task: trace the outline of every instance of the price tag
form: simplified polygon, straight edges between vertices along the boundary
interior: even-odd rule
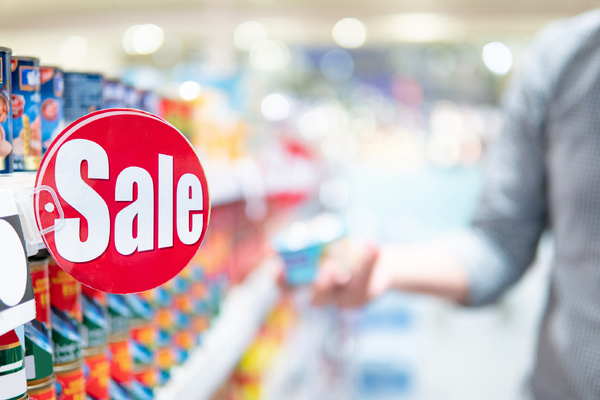
[[[35,194],[34,201],[36,220],[46,246],[61,268],[85,285],[101,291],[123,294],[149,290],[168,281],[181,271],[195,254],[206,232],[210,210],[209,194],[204,170],[194,150],[184,136],[175,128],[162,119],[151,114],[131,109],[108,109],[89,114],[73,123],[59,134],[46,153],[36,179],[36,187],[48,187],[52,189]],[[60,218],[57,209],[62,209],[65,218]]]
[[[0,335],[5,333],[35,318],[35,305],[32,284],[29,270],[23,233],[12,191],[4,190],[0,192],[0,316]]]

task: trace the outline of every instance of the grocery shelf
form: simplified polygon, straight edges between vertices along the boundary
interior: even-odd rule
[[[209,400],[221,386],[230,376],[238,362],[254,338],[261,326],[268,312],[273,308],[278,297],[278,292],[275,282],[274,261],[270,261],[248,276],[244,282],[230,290],[222,306],[220,314],[203,337],[201,346],[190,354],[189,358],[183,365],[173,368],[172,375],[167,385],[156,390],[156,400],[192,399],[197,400]]]
[[[36,172],[17,172],[7,176],[0,175],[0,190],[7,189],[11,189],[19,187],[26,189],[33,189],[35,182]]]

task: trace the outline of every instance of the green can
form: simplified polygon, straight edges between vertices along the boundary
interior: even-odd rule
[[[29,263],[36,305],[36,319],[24,325],[25,339],[25,359],[28,384],[34,384],[48,379],[53,373],[53,348],[50,331],[51,327],[50,320],[48,258],[43,254],[39,256],[29,258]]]
[[[107,293],[106,296],[109,324],[108,322],[109,332],[112,335],[120,335],[129,333],[129,322],[132,316],[131,311],[123,295],[111,294]]]
[[[81,332],[82,346],[84,349],[107,345],[108,331],[107,311],[106,302],[106,294],[86,286],[82,284],[82,294],[81,299],[83,322],[81,326]]]
[[[14,400],[21,399],[27,396],[27,383],[24,358],[24,349],[15,331],[11,330],[0,337],[0,399]]]
[[[82,319],[80,298],[81,294],[81,284],[65,272],[51,259],[49,265],[52,338],[54,349],[54,366],[71,363],[82,359],[81,348],[80,325],[82,324]]]

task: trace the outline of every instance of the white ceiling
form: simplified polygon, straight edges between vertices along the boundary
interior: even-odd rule
[[[67,37],[74,35],[86,37],[90,48],[81,64],[80,68],[108,71],[120,68],[132,60],[122,51],[121,40],[123,33],[130,25],[138,23],[153,23],[162,27],[166,34],[178,37],[189,47],[209,45],[228,52],[232,47],[232,33],[238,24],[247,20],[257,20],[266,26],[270,38],[281,40],[289,44],[332,45],[331,30],[336,21],[344,17],[360,18],[365,24],[368,32],[367,46],[390,42],[390,36],[383,28],[382,19],[393,14],[409,12],[436,12],[456,18],[464,27],[468,40],[480,41],[501,39],[506,40],[527,38],[550,20],[576,14],[600,5],[600,1],[584,0],[349,0],[107,0],[100,1],[84,0],[0,0],[0,46],[12,47],[15,54],[27,54],[40,56],[43,63],[61,65],[60,46]]]

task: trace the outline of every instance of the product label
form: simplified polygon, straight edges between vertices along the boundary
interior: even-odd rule
[[[64,81],[62,72],[53,67],[40,67],[41,83],[41,105],[42,127],[42,144],[44,154],[51,142],[60,132],[65,126],[63,112],[63,103]]]
[[[84,366],[86,381],[85,385],[87,394],[97,399],[106,399],[108,396],[108,385],[110,374],[110,364],[106,353],[85,357],[85,366]]]
[[[109,343],[110,357],[109,355],[110,363],[110,372],[111,376],[115,381],[127,384],[131,381],[132,375],[132,360],[128,340],[124,340],[119,342]]]
[[[160,347],[156,352],[155,358],[158,366],[162,369],[166,370],[174,366],[176,362],[175,355],[171,347]]]
[[[81,297],[82,305],[83,323],[81,326],[81,331],[82,345],[84,348],[100,346],[105,344],[107,340],[108,330],[107,312],[105,305],[102,304],[102,300],[105,300],[104,296],[89,297],[88,293],[83,293]]]
[[[44,324],[48,329],[50,326],[50,321],[49,282],[48,265],[47,262],[36,264],[31,264],[31,274],[36,306],[36,319]]]
[[[102,106],[102,99],[103,91],[102,84],[103,80],[102,76],[97,74],[71,73],[68,72],[64,74],[64,113],[65,121],[67,125],[89,113],[99,110]]]
[[[12,147],[12,142],[13,138],[12,127],[11,90],[11,73],[9,69],[10,65],[10,54],[0,51],[0,74],[2,78],[0,84],[0,174],[13,172]]]
[[[149,348],[155,347],[157,343],[157,335],[158,337],[157,327],[153,324],[148,324],[132,328],[131,333],[132,339],[145,346]]]
[[[40,80],[39,67],[32,65],[27,65],[27,61],[21,61],[13,60],[18,64],[12,75],[14,84],[12,95],[13,139],[13,159],[15,171],[28,170],[36,170],[39,166],[42,151],[40,107],[41,102],[40,87]]]
[[[62,364],[72,362],[81,358],[81,340],[79,330],[82,319],[80,299],[81,288],[80,284],[53,262],[50,260],[49,267],[52,332],[52,338],[54,345],[54,360],[55,364]]]
[[[196,345],[196,335],[192,331],[188,330],[179,331],[174,334],[173,339],[175,345],[185,350],[189,350]]]
[[[82,322],[82,316],[80,300],[81,286],[76,280],[64,271],[54,262],[50,260],[49,265],[50,295],[51,305],[56,308],[63,311],[71,318],[78,322]]]
[[[156,387],[158,380],[158,373],[156,367],[150,366],[138,372],[134,373],[134,380],[138,381],[148,387],[152,388]]]
[[[25,371],[24,366],[23,349],[16,333],[12,330],[0,337],[0,384],[0,399],[18,399],[25,395],[27,388]]]
[[[79,368],[74,370],[58,374],[57,372],[56,392],[57,400],[85,400],[85,377],[83,368]]]
[[[130,393],[130,391],[128,387],[129,385],[119,382],[117,382],[110,378],[109,383],[109,396],[110,400],[132,400]]]
[[[25,332],[25,340],[27,372],[27,377],[28,381],[35,381],[49,377],[53,374],[53,349],[50,334],[45,325],[38,321],[34,320],[26,324],[24,328]]]
[[[56,386],[54,382],[52,382],[44,388],[35,390],[27,390],[31,400],[57,400],[56,393]]]
[[[131,312],[127,304],[124,295],[106,294],[108,313],[109,327],[109,331],[112,335],[126,333],[129,331],[129,320],[131,316]]]

